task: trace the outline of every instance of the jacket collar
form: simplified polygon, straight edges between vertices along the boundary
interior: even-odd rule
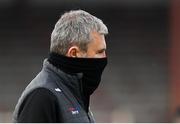
[[[89,98],[91,97],[86,97],[85,99],[85,96],[83,94],[82,84],[82,80],[83,74],[81,73],[73,73],[69,74],[65,72],[64,72],[60,69],[53,65],[47,60],[49,59],[45,59],[43,63],[43,69],[53,72],[58,78],[63,79],[63,81],[59,82],[64,84],[62,85],[65,85],[78,101],[80,105],[81,104],[84,107],[86,111],[88,111],[89,105]]]

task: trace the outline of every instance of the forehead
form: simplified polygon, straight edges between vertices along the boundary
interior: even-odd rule
[[[92,40],[89,44],[88,46],[91,47],[98,49],[106,49],[106,47],[105,36],[101,34],[100,34],[97,32],[92,32],[91,34]]]

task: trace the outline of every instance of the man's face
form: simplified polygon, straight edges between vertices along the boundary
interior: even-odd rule
[[[102,58],[106,57],[106,44],[104,35],[102,35],[96,32],[92,32],[91,34],[92,40],[88,45],[87,47],[87,51],[85,52],[81,50],[76,46],[71,47],[68,52],[67,55],[67,56],[71,57],[86,58]]]
[[[81,52],[78,57],[93,58],[102,58],[106,57],[106,44],[104,35],[102,35],[96,32],[92,32],[91,34],[92,38],[92,41],[88,44],[87,48],[87,52],[85,53]]]
[[[93,41],[89,43],[87,48],[88,48],[87,50],[86,57],[91,58],[102,58],[106,57],[106,44],[104,35],[102,35],[96,32],[92,32],[91,35],[93,39]]]

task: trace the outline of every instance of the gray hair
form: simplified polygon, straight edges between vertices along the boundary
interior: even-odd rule
[[[90,35],[92,31],[95,31],[103,35],[104,35],[108,34],[108,30],[105,24],[101,20],[85,11],[81,10],[73,10],[62,15],[61,17],[56,24],[54,29],[51,35],[51,41],[50,52],[55,52],[59,54],[64,55],[67,53],[69,48],[73,45],[77,45],[81,50],[86,51],[88,43],[92,41],[91,35]]]

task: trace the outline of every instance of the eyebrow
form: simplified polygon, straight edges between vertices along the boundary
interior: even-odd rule
[[[106,48],[104,48],[99,50],[96,52],[100,53],[106,50]]]

